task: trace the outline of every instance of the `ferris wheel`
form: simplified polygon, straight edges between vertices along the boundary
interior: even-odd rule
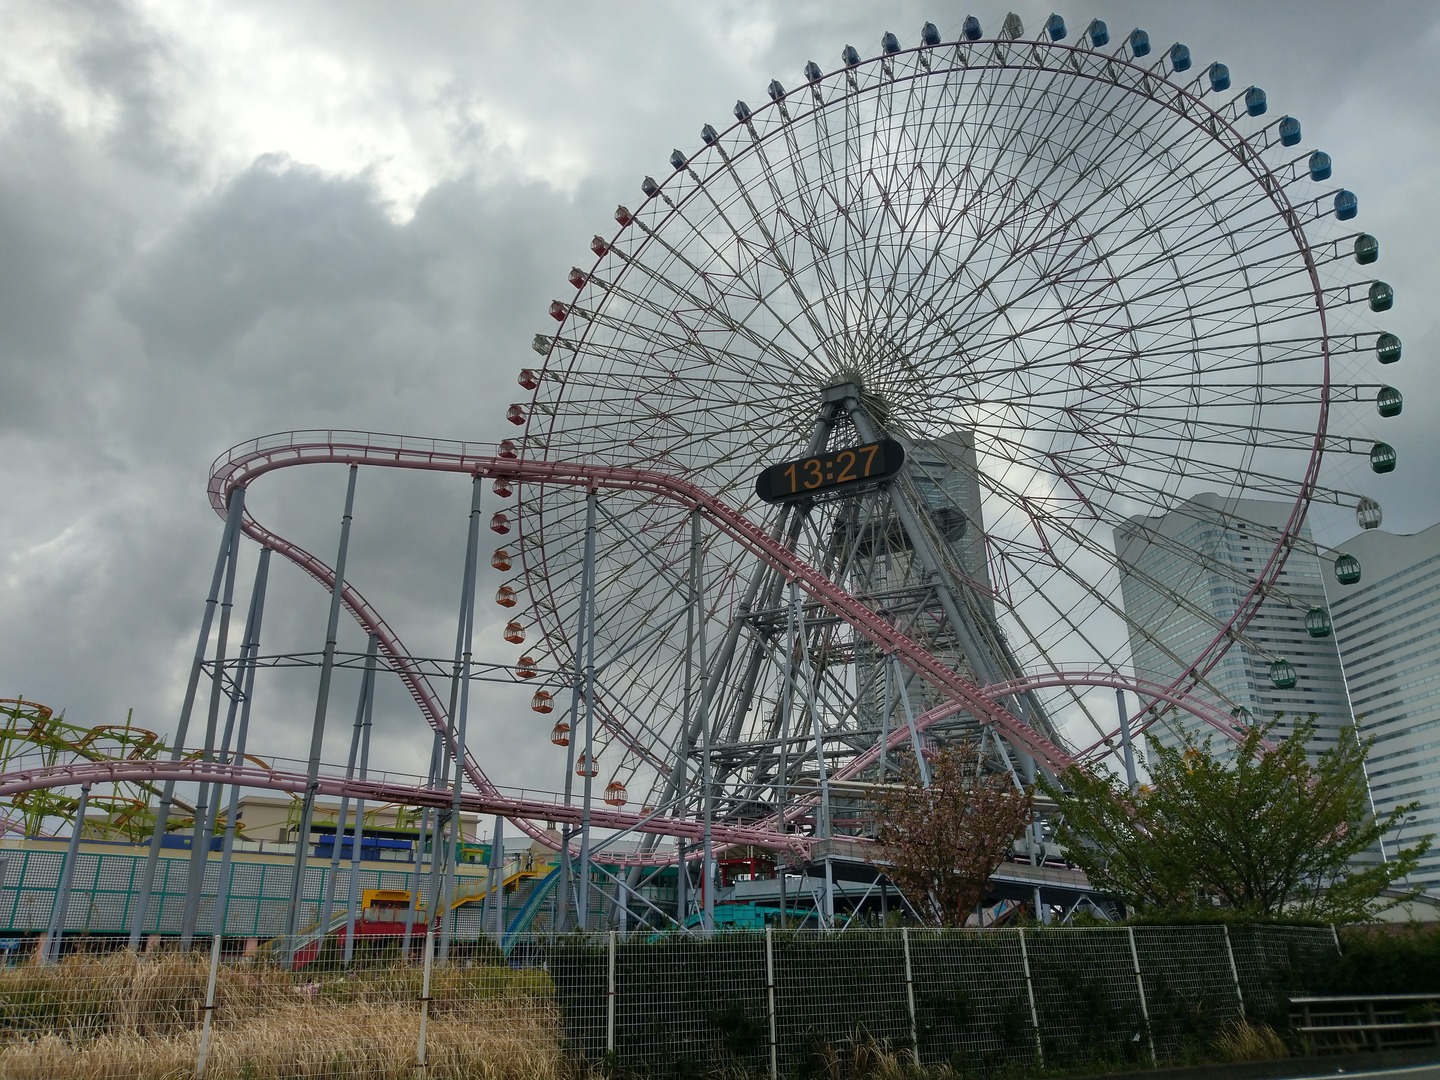
[[[531,395],[509,408],[518,457],[633,466],[675,474],[726,500],[1037,733],[1059,746],[1104,748],[1116,720],[1114,689],[1129,687],[1135,707],[1171,702],[1211,717],[1231,703],[1212,676],[1229,649],[1261,656],[1276,687],[1295,684],[1295,667],[1250,625],[1264,603],[1292,610],[1318,634],[1329,617],[1282,576],[1292,552],[1324,557],[1344,583],[1348,557],[1318,545],[1305,522],[1312,505],[1378,525],[1380,504],[1361,493],[1396,457],[1375,431],[1402,403],[1376,376],[1400,355],[1399,340],[1364,326],[1394,295],[1371,271],[1379,243],[1354,227],[1357,198],[1333,182],[1329,156],[1304,146],[1300,121],[1271,110],[1266,92],[1139,31],[1114,35],[1097,19],[1076,36],[1054,15],[1030,38],[1014,14],[989,33],[971,16],[951,38],[927,23],[914,44],[886,32],[871,59],[849,45],[829,68],[814,61],[677,150],[591,244],[594,262],[573,269],[519,382]],[[526,640],[524,666],[552,673],[534,699],[568,772],[598,777],[610,800],[692,811],[707,794],[718,817],[769,821],[828,780],[878,778],[932,740],[970,739],[993,767],[1029,771],[1028,755],[802,594],[781,574],[683,508],[644,496],[526,485],[518,490],[517,533],[495,559],[516,572],[497,599],[517,606],[509,636]],[[594,672],[594,742],[577,751],[580,670]],[[1174,522],[1218,524],[1218,540],[1200,542]],[[1232,598],[1227,610],[1204,604],[1197,582]]]

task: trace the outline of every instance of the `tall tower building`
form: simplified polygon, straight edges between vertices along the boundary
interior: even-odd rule
[[[1332,621],[1346,668],[1353,708],[1363,734],[1374,739],[1367,767],[1376,812],[1385,815],[1396,807],[1417,800],[1421,806],[1385,842],[1387,855],[1427,834],[1440,834],[1440,524],[1413,535],[1395,535],[1376,530],[1365,532],[1344,545],[1344,551],[1360,561],[1362,581],[1349,587],[1330,585]],[[1411,883],[1424,884],[1428,892],[1440,893],[1440,850],[1432,850],[1412,875]]]
[[[1162,515],[1132,517],[1114,531],[1132,663],[1136,676],[1171,683],[1229,621],[1279,540],[1292,507],[1285,503],[1223,497],[1205,492]],[[1341,662],[1333,637],[1311,637],[1304,622],[1308,609],[1326,605],[1321,563],[1303,544],[1291,553],[1279,577],[1243,633],[1196,693],[1226,713],[1244,710],[1257,722],[1281,718],[1277,733],[1284,738],[1296,718],[1316,717],[1313,753],[1329,748],[1351,720]],[[1177,710],[1149,730],[1166,745],[1176,745],[1188,734],[1203,739],[1208,729],[1190,714]],[[1295,669],[1296,683],[1289,689],[1276,688],[1270,667],[1276,659],[1286,660]]]

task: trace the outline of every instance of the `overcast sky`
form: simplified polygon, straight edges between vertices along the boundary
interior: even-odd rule
[[[252,3],[7,3],[0,12],[0,462],[0,696],[42,700],[82,726],[123,722],[173,732],[220,530],[203,494],[209,463],[229,446],[265,432],[330,426],[494,441],[512,432],[502,417],[550,301],[620,201],[638,201],[640,177],[664,171],[671,148],[697,146],[701,124],[725,122],[737,97],[762,100],[771,77],[793,85],[809,58],[830,70],[846,43],[871,56],[886,29],[912,45],[927,18],[952,40],[967,10],[939,2],[306,4]],[[1382,241],[1381,273],[1399,294],[1389,325],[1405,341],[1405,361],[1393,379],[1408,397],[1394,434],[1404,478],[1386,497],[1387,527],[1410,532],[1440,520],[1440,436],[1431,416],[1438,371],[1436,191],[1440,191],[1440,4],[1426,3],[1116,2],[1063,12],[1074,34],[1099,15],[1117,37],[1139,23],[1160,43],[1186,41],[1199,64],[1225,60],[1238,86],[1263,85],[1274,111],[1295,114],[1361,202],[1360,224]],[[351,575],[417,653],[444,655],[451,649],[467,496],[463,479],[362,474]],[[500,782],[558,784],[559,762],[516,689],[485,688],[472,748]],[[259,518],[332,558],[345,478],[340,468],[265,479],[252,494]],[[314,672],[274,676],[257,706],[260,752],[302,756],[313,706]],[[267,650],[319,648],[326,597],[291,567],[275,567]],[[380,758],[395,767],[423,769],[430,735],[394,687],[382,698]],[[477,633],[481,658],[514,660],[487,599]],[[331,710],[337,733],[348,723],[355,688],[342,678]],[[973,10],[993,30],[1006,8],[989,4]],[[1050,9],[1021,10],[1033,32]],[[343,759],[343,735],[335,735],[324,756]]]

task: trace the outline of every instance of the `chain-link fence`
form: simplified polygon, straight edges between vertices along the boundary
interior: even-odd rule
[[[295,951],[242,938],[204,941],[197,951],[101,952],[103,939],[71,941],[72,953],[57,965],[24,960],[0,971],[0,1077],[271,1078],[544,1078],[595,1067],[627,1075],[830,1076],[860,1071],[883,1056],[980,1076],[1020,1068],[1179,1061],[1205,1045],[1226,1022],[1243,1014],[1267,1019],[1284,1013],[1287,996],[1313,988],[1337,954],[1332,931],[1300,928],[1203,926],[964,930],[847,930],[843,932],[728,932],[708,939],[609,935],[523,940],[504,952],[484,936],[443,942],[438,934],[357,938],[350,948],[333,936]]]

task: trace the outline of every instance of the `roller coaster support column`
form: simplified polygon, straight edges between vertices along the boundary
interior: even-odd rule
[[[587,628],[585,599],[589,594],[587,573],[593,568],[588,562],[582,565],[581,602],[577,618],[575,664],[572,676],[569,715],[569,733],[566,745],[566,764],[564,777],[563,800],[566,807],[572,805],[577,748],[580,744],[580,710],[583,693],[583,675],[582,664],[584,641]],[[562,827],[560,853],[560,880],[555,892],[556,912],[551,924],[553,928],[562,932],[569,928],[569,913],[575,902],[572,879],[571,842],[575,834],[571,825],[567,824]]]
[[[247,614],[246,624],[242,636],[242,647],[232,684],[225,724],[217,750],[217,759],[227,762],[240,759],[231,757],[232,743],[236,734],[235,730],[241,704],[248,692],[243,687],[242,681],[248,673],[253,687],[253,673],[249,667],[256,653],[256,649],[250,647],[252,626],[251,615]],[[221,787],[217,785],[211,800],[205,827],[205,835],[212,838],[217,834]],[[269,548],[262,548],[261,558],[268,562]],[[254,610],[254,599],[252,595],[251,614]]]
[[[350,808],[350,798],[348,793],[342,797],[336,824],[319,923],[321,940],[328,935],[334,908],[334,891],[340,863],[342,842]],[[357,701],[347,761],[346,776],[347,784],[353,780],[362,736],[362,728],[367,709],[371,685],[369,662],[375,654],[371,653],[367,658],[367,666]],[[370,637],[373,649],[376,639],[373,634]]]
[[[432,811],[427,805],[422,811],[420,828],[417,834],[414,852],[414,869],[402,940],[402,958],[409,961],[414,926],[418,907],[418,900],[421,887],[426,840],[429,834]],[[429,767],[427,785],[432,787],[440,768],[442,749],[441,733],[437,729],[432,740],[432,754]],[[433,863],[434,851],[432,847],[431,858]]]
[[[244,509],[244,485],[236,486],[231,495],[220,547],[205,608],[170,759],[174,763],[182,758],[209,639],[211,627],[227,565],[236,553],[239,529]],[[173,800],[175,781],[167,780],[163,785],[149,847],[143,869],[128,941],[129,947],[138,950],[149,911],[163,838]]]
[[[688,896],[689,872],[685,857],[686,849],[682,839],[676,838],[676,850],[677,854],[676,871],[677,892],[676,901],[676,919],[677,925],[683,928],[687,917],[689,900]]]
[[[1121,739],[1125,772],[1128,788],[1132,795],[1139,790],[1127,708],[1123,689],[1117,687],[1115,691],[1119,715],[1119,728]]]
[[[203,780],[199,786],[193,815],[191,847],[181,925],[181,948],[187,950],[193,941],[210,845],[211,802],[219,799],[219,788]],[[224,679],[230,621],[232,615],[238,551],[233,551],[225,570],[205,732],[201,761],[208,762],[213,759],[221,698],[225,696]]]
[[[293,967],[298,944],[297,937],[311,825],[313,817],[325,723],[336,648],[358,466],[351,464],[349,471],[334,577],[307,768],[307,785],[303,800],[293,868],[294,899],[288,913],[286,933],[287,962]]]
[[[479,536],[482,484],[481,476],[478,472],[473,478],[466,551],[462,580],[462,596],[458,619],[450,713],[453,727],[452,753],[455,765],[451,808],[452,840],[450,844],[445,892],[445,918],[439,945],[441,963],[447,963],[452,935],[458,854],[463,836],[461,799],[465,770],[465,754],[472,654],[477,559]]]
[[[695,634],[693,646],[700,675],[699,698],[699,730],[701,742],[701,772],[703,829],[701,886],[703,906],[702,929],[705,936],[714,935],[714,894],[715,888],[712,834],[713,810],[713,795],[709,706],[711,697],[706,650],[706,613],[703,608],[703,591],[701,587],[703,567],[699,509],[691,510],[691,601],[695,609]]]
[[[242,702],[232,761],[243,762],[247,744],[256,669],[254,663],[258,651],[270,561],[272,550],[265,546],[260,553],[254,580],[241,653],[241,665],[237,677],[243,679]],[[231,872],[234,841],[238,822],[240,785],[230,785],[221,863],[218,879],[216,911],[212,924],[212,937],[222,937],[226,926],[231,888]]]
[[[355,926],[360,896],[358,885],[363,846],[365,800],[362,796],[357,799],[352,833],[351,864],[348,886],[346,932],[344,951],[344,965],[348,967],[354,955]],[[379,638],[372,632],[369,636],[362,694],[365,702],[364,718],[362,723],[359,776],[362,782],[368,778],[368,760],[375,693],[374,687]]]
[[[597,511],[597,492],[592,488],[587,492],[586,509],[586,530],[584,546],[584,568],[585,594],[583,601],[586,630],[584,637],[584,669],[583,684],[585,721],[583,793],[577,919],[581,930],[588,928],[590,875],[591,812],[593,781],[597,768],[594,755],[595,681],[596,515]]]
[[[492,911],[496,945],[503,947],[504,925],[504,860],[503,817],[497,815],[495,819],[489,872],[488,893]]]
[[[70,837],[41,953],[41,961],[48,964],[58,962],[60,956],[64,924],[67,920],[74,869],[90,791],[90,784],[83,784],[81,790]]]

